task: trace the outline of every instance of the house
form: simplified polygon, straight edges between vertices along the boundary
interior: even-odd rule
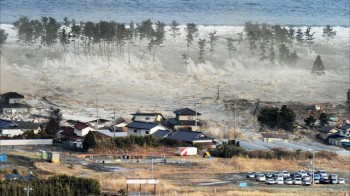
[[[262,133],[264,143],[265,142],[273,142],[280,141],[287,142],[289,138],[290,137],[286,134],[272,133]]]
[[[201,114],[188,108],[185,108],[174,111],[174,112],[176,116],[175,118],[172,118],[167,121],[169,126],[175,130],[184,129],[190,130],[197,131],[201,128],[202,124],[202,123],[199,122],[198,118]]]
[[[318,129],[319,135],[320,138],[324,140],[326,140],[329,136],[338,132],[338,130],[331,126],[327,125],[325,125]]]
[[[62,128],[61,126],[61,131],[58,132],[58,138],[60,138],[62,143],[64,147],[71,148],[82,148],[83,137],[77,136],[74,132],[74,128],[72,127],[67,126],[63,126]]]
[[[91,131],[95,131],[95,129],[88,125],[87,124],[78,122],[78,124],[77,122],[74,126],[74,133],[78,136],[82,137],[89,133]]]
[[[350,123],[347,122],[345,123],[338,128],[339,133],[337,134],[344,137],[350,137]]]
[[[167,130],[158,130],[151,135],[153,135],[159,138],[164,138],[170,135],[171,133],[171,131]]]
[[[8,93],[1,94],[0,103],[0,108],[2,113],[5,114],[11,114],[24,113],[28,113],[29,111],[29,107],[24,101],[24,96],[15,92],[6,92]]]
[[[14,136],[23,134],[23,132],[20,126],[13,122],[8,120],[0,119],[0,136],[10,137],[14,137]]]
[[[157,131],[160,130],[164,130],[167,128],[161,125],[152,123],[138,122],[132,122],[127,125],[128,131],[128,135],[131,135],[144,136],[152,134]]]
[[[112,138],[121,137],[127,137],[128,135],[128,133],[126,132],[115,132],[111,131],[108,129],[98,129],[100,130],[96,130],[100,133]]]
[[[197,131],[183,130],[178,130],[174,133],[170,134],[167,138],[171,139],[188,143],[193,144],[191,145],[198,144],[207,144],[211,147],[213,140],[214,139],[210,137],[201,132]]]
[[[165,119],[162,115],[161,113],[134,113],[133,116],[132,121],[136,122],[140,122],[155,123],[159,124],[160,123],[164,121]]]
[[[350,137],[346,137],[338,135],[338,133],[336,133],[334,134],[329,136],[328,139],[327,138],[329,144],[339,146],[343,146],[343,143],[349,143],[350,141]]]
[[[38,134],[42,129],[42,124],[40,123],[29,122],[23,121],[13,121],[13,123],[17,124],[21,129],[24,132],[32,131],[35,133],[33,134]]]

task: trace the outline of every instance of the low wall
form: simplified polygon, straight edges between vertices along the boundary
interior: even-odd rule
[[[52,145],[53,143],[53,139],[7,139],[3,140],[0,140],[0,146],[16,146],[33,145]]]

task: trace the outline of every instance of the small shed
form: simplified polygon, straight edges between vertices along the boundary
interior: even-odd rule
[[[0,162],[7,162],[7,155],[5,154],[0,154]]]
[[[48,161],[54,163],[59,163],[60,161],[60,154],[56,152],[48,152],[47,155]]]
[[[195,147],[178,147],[176,153],[177,155],[182,156],[192,156],[197,155],[197,148]]]

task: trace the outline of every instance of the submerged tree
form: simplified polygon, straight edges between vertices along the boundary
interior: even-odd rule
[[[319,74],[317,75],[325,74],[324,69],[325,71],[325,68],[321,59],[320,55],[318,55],[313,65],[312,69],[311,74]]]
[[[206,39],[199,39],[198,43],[199,51],[199,58],[198,58],[200,63],[205,63],[204,56],[203,58],[205,50],[204,48],[206,43]]]
[[[213,32],[208,33],[210,42],[209,41],[210,45],[210,51],[211,55],[213,55],[215,50],[214,47],[218,39],[217,32],[215,29]]]
[[[256,40],[257,42],[257,37],[253,31],[249,31],[248,35],[247,33],[247,38],[249,45],[249,50],[251,53],[252,55],[253,53],[253,52],[257,47]]]
[[[233,58],[232,57],[233,52],[237,49],[236,48],[234,45],[234,41],[236,41],[232,38],[226,38],[226,42],[228,51],[229,58]]]
[[[189,49],[189,48],[192,43],[194,39],[194,38],[198,36],[198,28],[196,24],[192,23],[187,23],[186,28],[184,29],[186,33],[186,37],[185,39],[187,42],[187,54]]]
[[[170,33],[171,31],[170,36],[174,37],[173,38],[174,44],[175,42],[175,40],[177,36],[181,35],[180,30],[179,24],[180,25],[176,20],[173,20],[170,26],[170,31],[169,29]]]
[[[150,42],[153,48],[153,60],[155,59],[155,55],[157,47],[161,47],[165,39],[165,23],[158,21],[159,22],[155,23],[155,30],[153,34],[153,38],[152,38],[151,42]]]
[[[308,117],[304,119],[305,125],[311,127],[313,127],[317,119],[315,118],[311,115],[308,116]]]
[[[91,148],[96,148],[97,146],[96,138],[95,137],[92,131],[89,131],[89,132],[85,137],[82,144],[84,149],[87,150],[89,150]]]
[[[6,41],[8,36],[7,32],[6,34],[4,29],[0,29],[0,46],[2,46]]]
[[[295,40],[296,38],[297,43],[300,45],[304,43],[304,34],[301,29],[300,26],[297,30]]]
[[[305,32],[305,41],[309,46],[310,54],[311,52],[311,47],[314,43],[315,36],[314,38],[314,36],[315,32],[311,33],[311,27],[307,27],[306,31]]]
[[[332,26],[330,25],[325,25],[327,26],[323,27],[323,38],[324,36],[327,40],[327,42],[331,39],[333,39],[336,35],[336,31],[334,31]]]
[[[329,124],[329,119],[327,113],[323,112],[322,112],[319,117],[319,121],[321,121],[319,123],[321,127],[326,125]]]
[[[45,129],[47,134],[52,135],[53,135],[57,134],[60,128],[60,123],[62,119],[62,114],[59,109],[49,108],[51,109],[50,113],[49,120],[46,125],[46,129]]]

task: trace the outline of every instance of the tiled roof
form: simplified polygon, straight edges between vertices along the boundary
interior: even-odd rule
[[[141,116],[150,116],[163,115],[160,113],[135,113],[130,115],[136,116],[140,115]]]
[[[202,140],[210,140],[214,139],[210,137],[205,135],[204,133],[195,131],[181,130],[179,130],[174,133],[168,136],[167,138],[168,138],[180,141],[188,142],[192,142]]]
[[[331,131],[333,128],[332,126],[326,125],[324,126],[323,126],[317,130],[320,132],[327,133]]]
[[[346,123],[344,124],[340,127],[339,128],[339,129],[344,130],[350,129],[350,124]]]
[[[40,128],[40,125],[42,124],[38,123],[29,122],[21,121],[14,121],[14,123],[18,125],[23,129],[29,129],[34,130]]]
[[[83,123],[78,122],[78,124],[77,122],[74,126],[75,129],[80,130],[84,129],[89,126]]]
[[[165,137],[171,133],[169,130],[158,130],[151,135],[153,135],[160,138],[164,138]]]
[[[24,96],[16,92],[8,92],[6,93],[1,94],[1,97],[5,99],[16,98],[22,98],[23,100]]]
[[[174,118],[171,119],[170,118],[167,122],[171,125],[173,126],[176,125],[183,125],[194,126],[196,125],[195,120],[178,120]],[[197,126],[201,126],[202,124],[203,123],[197,122]]]
[[[188,108],[182,108],[184,109],[180,109],[173,112],[177,115],[191,115],[195,116],[196,115],[196,111],[192,110]],[[197,115],[201,115],[198,111],[197,114]]]
[[[157,124],[152,123],[138,122],[132,122],[128,124],[127,127],[129,128],[133,128],[140,129],[149,130],[159,125]]]

